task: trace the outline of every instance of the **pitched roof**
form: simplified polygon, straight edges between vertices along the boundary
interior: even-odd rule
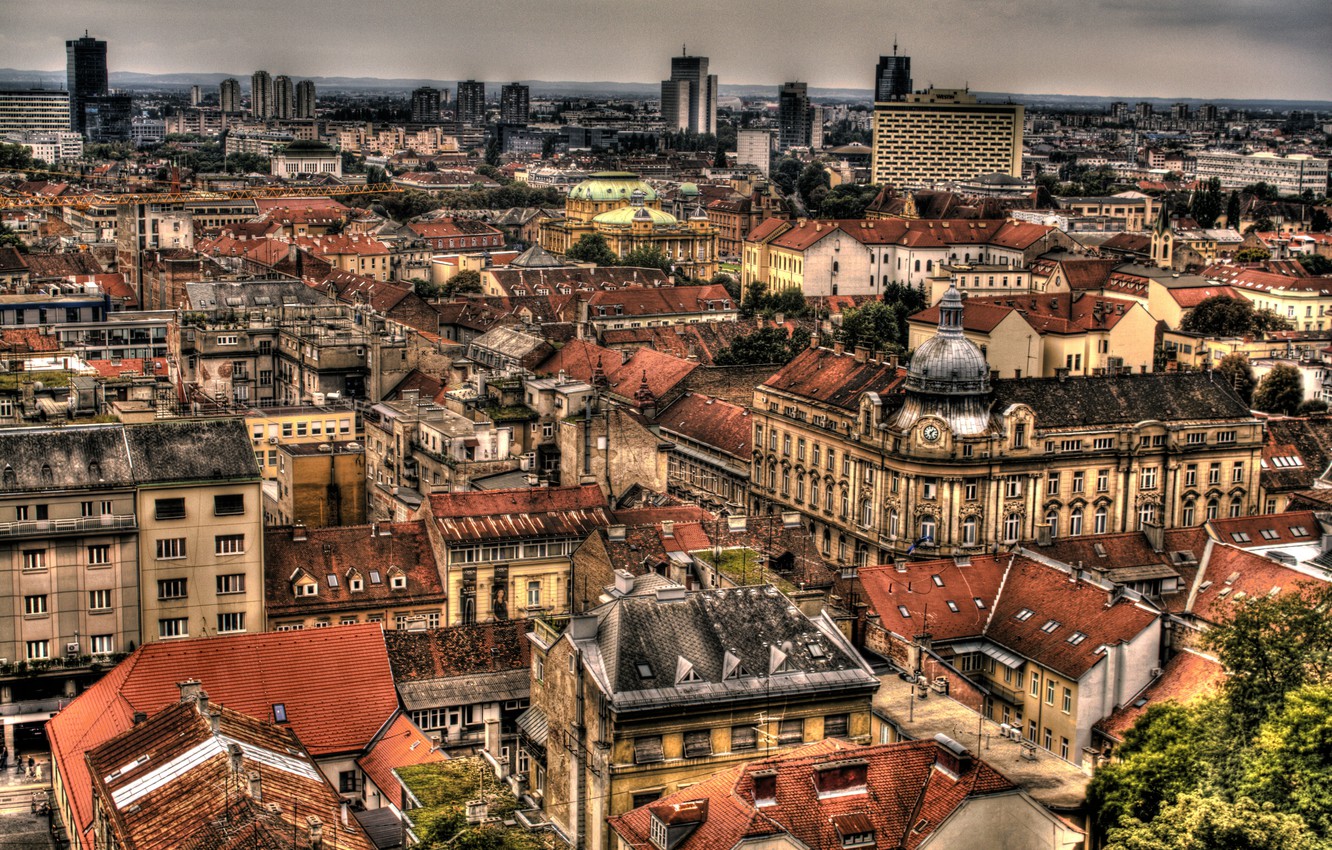
[[[1224,668],[1218,661],[1199,652],[1186,648],[1166,662],[1161,674],[1130,700],[1094,726],[1098,731],[1115,741],[1122,741],[1124,735],[1151,706],[1168,702],[1185,703],[1208,696],[1220,687],[1225,677]]]
[[[664,431],[680,435],[716,448],[749,464],[752,453],[752,423],[747,408],[727,403],[702,394],[685,393],[655,419],[655,423]]]
[[[1266,420],[1265,427],[1268,437],[1263,453],[1262,482],[1265,490],[1307,489],[1332,466],[1332,415],[1317,415],[1305,417],[1273,418]]]
[[[623,399],[633,399],[645,376],[650,390],[657,400],[670,395],[700,364],[646,348],[636,349],[626,361],[621,352],[599,346],[588,341],[575,339],[570,341],[536,367],[537,373],[550,376],[563,370],[568,377],[590,383],[598,367],[607,380],[608,388]]]
[[[381,805],[391,804],[405,810],[402,786],[393,774],[393,770],[400,767],[446,761],[447,757],[439,751],[405,713],[398,713],[389,721],[366,753],[357,759],[356,763],[379,789],[381,796]]]
[[[423,519],[407,522],[300,529],[289,527],[268,527],[264,535],[265,605],[270,617],[359,610],[442,602],[447,595]],[[295,577],[308,577],[316,581],[317,594],[296,596],[294,589]],[[406,580],[405,588],[393,588],[391,575],[398,571]],[[353,575],[362,579],[361,591],[352,591],[350,580]]]
[[[530,642],[526,637],[533,627],[532,619],[521,619],[463,625],[420,631],[398,630],[384,632],[399,696],[409,710],[447,706],[468,705],[528,698],[530,691]]]
[[[673,812],[688,811],[690,802],[705,801],[705,818],[678,846],[683,850],[731,850],[749,839],[787,834],[801,846],[820,850],[843,847],[846,835],[872,833],[870,846],[882,848],[915,848],[930,838],[940,825],[970,798],[1014,791],[1016,786],[988,764],[972,757],[956,777],[936,769],[944,743],[933,740],[870,746],[856,746],[830,739],[719,772],[709,779],[607,821],[628,845],[650,847],[650,819],[675,820]],[[819,793],[819,773],[830,768],[842,776],[864,765],[863,792],[857,779],[849,790]],[[756,776],[775,774],[774,803],[756,803]]]
[[[588,300],[590,318],[602,318],[599,308],[604,308],[606,312],[605,318],[616,316],[641,316],[672,315],[717,312],[725,310],[737,310],[739,305],[733,303],[729,294],[722,285],[702,285],[704,286],[634,287],[593,293]]]
[[[605,498],[596,484],[575,487],[521,488],[463,492],[433,493],[428,496],[429,511],[443,538],[448,541],[459,542],[547,537],[584,537],[596,528],[611,524]]]
[[[361,751],[398,705],[380,625],[365,624],[304,631],[261,633],[150,643],[141,646],[46,723],[47,734],[74,813],[74,828],[84,832],[92,825],[91,781],[84,753],[132,728],[134,712],[154,713],[180,699],[176,683],[191,678],[201,681],[213,700],[252,717],[271,718],[274,704],[284,704],[289,724],[313,757]]]
[[[1159,372],[1155,373],[1094,377],[1000,379],[994,382],[995,410],[1003,411],[1013,404],[1024,404],[1035,412],[1038,427],[1043,429],[1095,424],[1137,423],[1146,420],[1248,420],[1253,417],[1248,408],[1224,381],[1214,380],[1211,372]]]
[[[561,285],[576,290],[580,289],[597,290],[610,286],[621,287],[634,285],[651,286],[663,286],[669,283],[667,275],[659,269],[619,267],[514,268],[510,267],[486,269],[486,273],[499,289],[506,294],[512,294],[515,289],[524,289],[530,294],[535,294],[538,289],[547,289],[554,294]]]
[[[1227,543],[1214,543],[1204,564],[1197,574],[1189,599],[1188,612],[1204,621],[1215,624],[1227,620],[1234,606],[1246,598],[1267,596],[1291,591],[1316,581],[1309,576],[1258,554]]]
[[[314,816],[335,829],[340,816],[341,800],[289,727],[259,720],[222,706],[179,701],[87,753],[93,784],[119,844],[141,850],[204,850],[293,847],[309,847],[307,818]],[[260,777],[262,798],[278,803],[272,807],[239,788],[230,748],[234,746],[242,777],[253,771]],[[374,846],[361,829],[339,830],[338,839],[351,850],[370,850]],[[216,733],[203,710],[213,714],[218,725]]]
[[[906,376],[906,369],[883,362],[858,362],[852,353],[836,354],[834,349],[820,348],[806,348],[775,374],[764,382],[762,386],[821,402],[850,411],[857,408],[861,394],[873,391],[884,397],[900,385]]]
[[[1243,549],[1263,549],[1275,546],[1297,544],[1319,544],[1323,533],[1323,525],[1313,510],[1304,510],[1262,515],[1210,519],[1205,524],[1213,539]]]
[[[927,630],[938,641],[982,634],[1009,563],[1009,556],[975,556],[962,565],[951,559],[906,563],[904,571],[898,571],[894,565],[866,566],[858,571],[859,578],[874,612],[878,614],[883,627],[907,639]]]
[[[409,222],[407,226],[419,236],[432,239],[471,236],[488,236],[503,237],[501,231],[485,222],[472,218],[438,218],[429,220]]]

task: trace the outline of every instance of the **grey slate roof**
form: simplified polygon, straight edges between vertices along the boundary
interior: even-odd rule
[[[286,305],[331,305],[337,302],[324,293],[297,280],[284,281],[248,281],[240,282],[218,281],[186,283],[186,289],[190,310],[258,309],[274,308]]]
[[[136,479],[140,484],[205,479],[243,479],[258,478],[259,472],[251,441],[243,420],[238,418],[172,421],[123,426]]]
[[[129,487],[134,485],[134,476],[120,426],[73,426],[59,429],[43,428],[0,429],[0,456],[3,460],[1,488],[6,492],[62,489],[84,489]],[[50,472],[44,476],[44,468]]]
[[[1129,376],[1007,379],[994,382],[994,402],[997,413],[1014,404],[1025,404],[1035,412],[1037,428],[1059,428],[1098,424],[1128,424],[1149,420],[1248,420],[1253,414],[1223,380],[1213,380],[1211,373],[1188,372],[1139,374]]]
[[[593,611],[599,622],[596,637],[577,640],[588,665],[617,710],[642,710],[689,703],[712,703],[801,693],[863,690],[867,695],[877,689],[877,681],[856,653],[831,623],[808,618],[774,587],[766,586],[687,593],[675,600],[628,595]],[[677,683],[682,659],[694,669],[699,681]],[[741,675],[727,677],[727,652],[739,659]],[[786,660],[772,673],[774,662],[784,655]],[[651,675],[640,674],[640,664],[647,664]]]

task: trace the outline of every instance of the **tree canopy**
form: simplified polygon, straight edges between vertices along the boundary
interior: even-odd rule
[[[578,262],[589,262],[601,266],[615,265],[618,259],[607,243],[604,236],[599,233],[588,233],[581,236],[579,240],[569,247],[565,254],[566,259]]]
[[[1193,333],[1199,333],[1209,336],[1244,336],[1289,328],[1289,324],[1270,310],[1255,310],[1252,302],[1244,298],[1234,298],[1224,295],[1216,295],[1201,302],[1186,316],[1181,324],[1181,329]]]
[[[798,327],[789,338],[785,327],[769,327],[735,338],[727,348],[718,353],[714,360],[717,366],[784,364],[809,345],[809,331]]]
[[[1212,178],[1204,182],[1194,191],[1189,213],[1201,227],[1208,228],[1212,227],[1223,212],[1223,205],[1220,182],[1219,178]]]
[[[618,261],[620,265],[631,267],[650,268],[660,269],[663,273],[670,274],[672,266],[671,259],[658,247],[654,245],[642,245],[631,250]]]
[[[1233,352],[1224,356],[1217,366],[1215,371],[1231,386],[1246,404],[1251,404],[1254,389],[1256,385],[1256,379],[1248,359],[1243,353]]]
[[[1253,395],[1252,404],[1256,409],[1271,413],[1290,415],[1295,413],[1304,400],[1303,382],[1301,372],[1297,367],[1282,363],[1274,366],[1260,381]]]

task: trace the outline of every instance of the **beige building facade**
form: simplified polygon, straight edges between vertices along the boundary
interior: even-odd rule
[[[940,183],[969,180],[985,174],[1002,173],[1014,177],[1021,177],[1023,106],[1015,104],[982,104],[966,90],[932,88],[923,93],[909,95],[905,101],[875,103],[873,123],[872,183],[897,187],[929,187]]]

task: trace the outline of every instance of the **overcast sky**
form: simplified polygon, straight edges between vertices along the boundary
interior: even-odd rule
[[[1332,100],[1332,13],[1327,0],[810,0],[380,0],[0,0],[0,67],[46,70],[64,67],[64,40],[89,32],[108,41],[111,71],[249,73],[257,67],[294,76],[350,76],[655,82],[669,75],[669,57],[687,43],[691,54],[710,56],[713,71],[724,84],[772,84],[800,78],[812,86],[869,88],[878,54],[890,52],[895,33],[912,60],[915,85],[963,86],[992,91],[1126,96]]]

